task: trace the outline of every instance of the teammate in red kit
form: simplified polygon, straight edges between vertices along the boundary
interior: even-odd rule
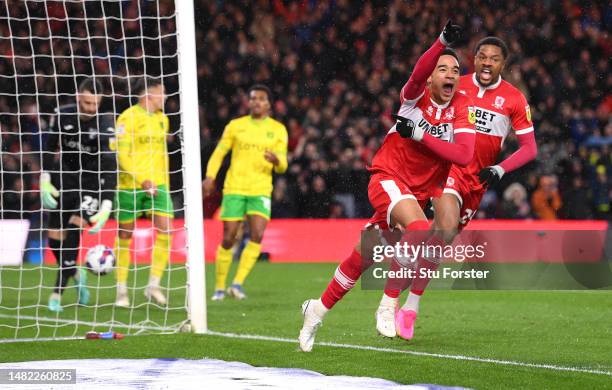
[[[502,79],[500,75],[503,70],[508,54],[507,46],[500,38],[488,37],[481,40],[476,46],[475,73],[460,77],[458,92],[471,98],[474,105],[476,120],[476,140],[473,158],[467,166],[454,164],[451,169],[442,195],[433,201],[435,215],[434,222],[434,230],[447,243],[451,243],[459,231],[464,228],[474,215],[487,188],[497,184],[503,175],[524,165],[536,157],[537,149],[529,106],[523,94],[516,88]],[[427,283],[417,284],[418,277],[413,282],[406,302],[395,317],[400,329],[402,317],[415,320],[418,311],[420,298]],[[503,143],[511,130],[516,134],[520,149],[496,166],[497,159]],[[394,289],[386,289],[385,294],[390,290],[394,293]]]
[[[445,232],[446,240],[450,243],[459,230],[465,227],[474,215],[487,188],[496,185],[504,174],[516,170],[536,158],[537,150],[529,106],[524,95],[515,87],[501,78],[508,54],[508,48],[501,39],[494,37],[486,37],[477,44],[474,64],[475,72],[461,77],[458,91],[472,98],[476,112],[476,128],[477,132],[474,156],[471,162],[465,167],[454,165],[451,170],[442,196],[433,200],[435,215],[435,228]],[[514,131],[519,143],[518,150],[502,162],[496,163],[503,144],[510,131]]]
[[[368,189],[368,196],[375,211],[366,228],[383,230],[398,228],[404,231],[427,231],[429,227],[422,208],[430,198],[441,195],[451,164],[467,165],[473,156],[475,131],[475,115],[468,97],[456,93],[459,77],[459,65],[456,53],[446,47],[460,39],[460,28],[449,21],[438,39],[419,59],[410,78],[401,90],[400,99],[401,105],[396,117],[397,122],[389,131],[383,144],[374,157],[370,170],[372,174]],[[303,305],[304,323],[299,336],[300,347],[304,352],[312,349],[316,332],[324,316],[354,285],[364,270],[370,266],[372,261],[368,255],[361,256],[359,243],[350,256],[339,265],[330,283],[319,299],[306,300]],[[377,312],[377,317],[384,316],[394,322],[395,307],[383,305]],[[388,329],[377,329],[383,334],[395,337],[395,326]]]

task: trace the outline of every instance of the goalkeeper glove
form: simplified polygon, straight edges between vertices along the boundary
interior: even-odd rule
[[[392,115],[392,118],[396,120],[396,130],[402,138],[409,138],[413,139],[417,141],[422,141],[424,134],[424,130],[416,127],[413,121],[401,116],[397,115]]]
[[[482,184],[488,187],[495,186],[501,179],[505,173],[503,168],[498,165],[486,167],[479,172],[479,179]]]
[[[96,224],[89,230],[89,234],[94,234],[100,231],[103,227],[109,218],[112,210],[112,200],[103,200],[99,209],[97,213],[90,218],[89,219],[90,222]]]
[[[459,41],[461,37],[462,33],[462,26],[452,24],[452,20],[449,19],[440,36],[440,41],[446,46],[451,46]]]
[[[57,206],[57,202],[56,198],[59,196],[59,192],[51,182],[51,178],[49,173],[43,172],[40,177],[40,183],[41,201],[44,208],[51,209],[55,209]]]

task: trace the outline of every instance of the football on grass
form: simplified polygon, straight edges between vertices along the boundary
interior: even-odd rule
[[[115,257],[114,253],[112,249],[104,245],[97,245],[88,249],[86,256],[86,265],[89,270],[95,274],[103,275],[109,272],[113,269],[115,262]]]

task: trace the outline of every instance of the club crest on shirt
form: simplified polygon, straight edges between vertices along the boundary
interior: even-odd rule
[[[446,111],[444,115],[444,119],[447,120],[453,120],[455,116],[454,107],[449,107]]]
[[[532,122],[531,112],[530,110],[530,106],[528,105],[525,106],[525,111],[527,119],[530,122]]]
[[[271,139],[274,137],[274,132],[270,131],[267,132],[267,136],[270,140]]]
[[[429,116],[433,115],[433,106],[429,106],[426,111]]]
[[[500,110],[503,109],[503,105],[506,99],[501,96],[496,96],[495,100],[493,104],[494,107]]]

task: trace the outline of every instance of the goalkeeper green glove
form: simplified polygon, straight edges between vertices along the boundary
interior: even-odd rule
[[[103,200],[101,206],[96,214],[89,218],[90,222],[96,224],[89,230],[89,234],[94,234],[100,231],[103,227],[109,218],[112,210],[112,200]]]
[[[56,198],[60,195],[58,191],[51,182],[51,178],[49,173],[43,172],[40,177],[40,183],[41,201],[44,208],[51,209],[55,209],[57,206],[57,202]]]

